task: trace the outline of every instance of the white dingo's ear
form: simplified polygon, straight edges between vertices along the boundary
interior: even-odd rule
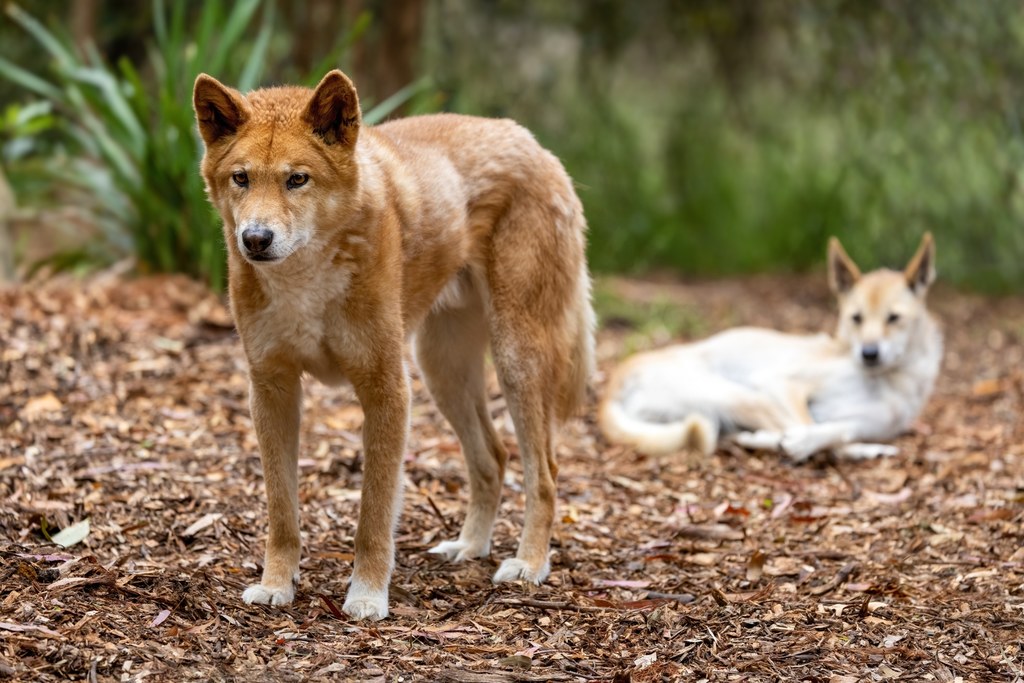
[[[329,146],[340,142],[347,147],[355,144],[361,123],[361,114],[356,90],[351,80],[340,71],[335,69],[326,74],[317,86],[306,110],[304,118],[313,127],[313,132],[324,140]]]
[[[843,295],[851,289],[861,277],[861,272],[859,268],[847,254],[836,237],[832,237],[829,242],[828,251],[828,264],[829,284],[833,292],[837,295]]]
[[[923,236],[919,247],[916,253],[905,268],[904,273],[908,285],[917,295],[923,295],[934,281],[936,275],[935,266],[935,249],[933,237],[930,232],[926,232]]]
[[[202,72],[197,78],[194,85],[193,103],[200,133],[206,145],[210,146],[220,139],[233,134],[248,119],[249,113],[243,96],[237,91],[224,85],[214,78]]]

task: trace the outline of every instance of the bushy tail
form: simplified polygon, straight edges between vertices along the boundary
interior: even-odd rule
[[[695,451],[710,456],[716,448],[719,432],[719,426],[715,421],[703,415],[694,413],[680,421],[669,423],[660,423],[648,422],[630,415],[617,401],[612,398],[603,403],[600,415],[601,428],[607,438],[614,442],[633,446],[637,451],[650,455],[658,455],[683,450]]]
[[[563,374],[562,385],[559,389],[555,413],[558,420],[563,421],[574,415],[585,401],[588,382],[594,368],[594,331],[596,324],[596,318],[590,302],[590,280],[584,266],[581,273],[578,287],[576,315],[572,323],[570,358],[569,366]]]

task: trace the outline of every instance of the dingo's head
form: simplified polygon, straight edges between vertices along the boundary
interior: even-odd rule
[[[350,203],[357,185],[355,146],[362,121],[356,90],[350,80],[336,69],[325,76],[315,90],[291,87],[263,89],[245,95],[202,73],[195,82],[193,99],[199,130],[206,147],[201,170],[210,199],[222,216],[228,250],[253,264],[269,264],[281,261],[315,240],[321,230],[338,226],[336,211]]]
[[[927,314],[924,301],[927,290],[935,278],[935,248],[931,234],[926,232],[916,253],[903,272],[881,269],[863,275],[835,237],[829,243],[828,265],[830,286],[839,299],[840,313],[837,338],[848,344],[855,359],[870,368],[883,369],[899,365],[903,360],[912,341],[921,329],[920,323]]]

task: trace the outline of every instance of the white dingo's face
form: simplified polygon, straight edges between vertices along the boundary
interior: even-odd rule
[[[837,338],[847,344],[854,359],[868,368],[881,370],[901,365],[916,334],[922,333],[921,319],[926,316],[925,295],[935,276],[934,265],[934,243],[929,232],[925,235],[917,252],[904,271],[879,270],[863,275],[835,238],[829,244],[829,283],[839,299],[840,311]]]

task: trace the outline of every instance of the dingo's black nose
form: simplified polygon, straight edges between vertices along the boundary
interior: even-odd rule
[[[269,229],[261,227],[245,229],[242,234],[242,241],[248,251],[254,254],[259,254],[267,250],[273,242],[274,233]]]
[[[878,346],[875,344],[867,344],[862,347],[862,357],[864,362],[869,365],[874,365],[878,363],[880,355]]]

